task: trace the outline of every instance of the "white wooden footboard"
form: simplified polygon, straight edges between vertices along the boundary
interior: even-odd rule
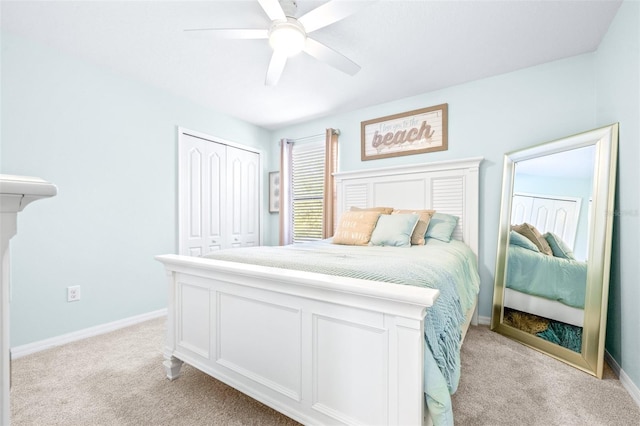
[[[166,255],[157,257],[166,267],[169,277],[169,316],[165,353],[165,365],[169,379],[177,378],[182,362],[186,362],[294,419],[306,424],[420,425],[425,422],[423,349],[424,345],[423,319],[427,308],[433,304],[438,295],[437,290],[309,273],[183,256]]]

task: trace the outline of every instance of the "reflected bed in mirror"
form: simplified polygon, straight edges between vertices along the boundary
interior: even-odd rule
[[[506,154],[504,160],[503,190],[491,328],[496,331],[599,377],[602,377],[610,260],[613,203],[617,149],[617,124],[608,126],[522,150]]]

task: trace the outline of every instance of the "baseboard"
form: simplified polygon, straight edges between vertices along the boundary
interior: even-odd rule
[[[491,321],[491,318],[489,317],[483,316],[479,316],[478,319],[478,325],[490,325]]]
[[[110,332],[146,321],[167,315],[167,308],[135,316],[112,322],[88,328],[74,332],[58,336],[40,341],[18,346],[11,348],[11,355],[12,359],[16,359],[31,354],[54,347],[91,337]]]
[[[637,405],[640,407],[640,389],[633,383],[628,375],[622,370],[620,366],[615,359],[611,356],[609,352],[605,350],[605,360],[609,365],[613,371],[619,378],[622,385],[628,392]]]

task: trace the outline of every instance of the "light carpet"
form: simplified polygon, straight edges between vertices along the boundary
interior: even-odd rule
[[[12,389],[11,394],[12,422],[14,426],[99,425],[297,425],[294,421],[191,367],[184,365],[180,379],[169,381],[165,378],[161,352],[164,333],[164,319],[157,319],[116,331],[44,351],[15,360],[12,367]],[[462,377],[458,392],[453,396],[454,414],[457,425],[640,425],[640,410],[611,371],[607,370],[604,380],[599,380],[490,331],[485,327],[472,327],[467,335],[462,354]]]

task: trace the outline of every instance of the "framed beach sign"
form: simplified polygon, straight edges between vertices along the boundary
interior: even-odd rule
[[[447,130],[448,121],[447,116],[447,103],[361,122],[361,142],[362,146],[361,161],[376,159],[446,150],[448,149]]]

